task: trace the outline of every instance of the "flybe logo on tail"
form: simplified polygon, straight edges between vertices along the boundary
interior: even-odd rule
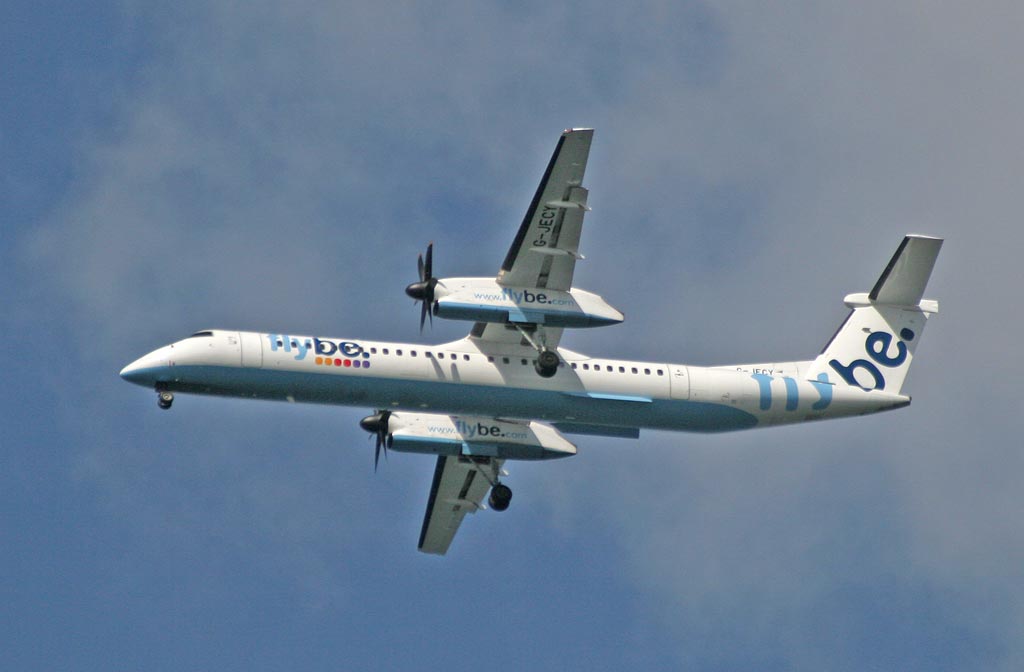
[[[848,385],[858,386],[867,391],[874,390],[884,390],[886,385],[885,377],[879,366],[896,369],[906,361],[908,354],[907,343],[915,339],[915,332],[908,328],[903,328],[900,332],[900,339],[893,344],[894,336],[887,332],[881,331],[871,332],[865,339],[865,351],[870,359],[856,359],[846,365],[835,359],[830,360],[829,364]],[[873,386],[867,386],[857,380],[856,372],[859,368],[872,378]]]
[[[325,339],[292,336],[280,334],[267,334],[271,352],[280,350],[290,353],[294,353],[294,359],[298,361],[304,360],[311,349],[315,356],[315,363],[319,365],[362,368],[369,368],[370,364],[369,360],[370,354],[359,343],[348,341],[336,341]]]

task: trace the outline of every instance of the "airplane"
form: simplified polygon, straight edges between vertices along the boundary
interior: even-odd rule
[[[159,408],[170,409],[176,393],[375,408],[359,425],[375,437],[375,471],[382,449],[438,456],[417,548],[424,553],[445,555],[466,514],[487,508],[501,512],[509,507],[513,491],[504,483],[506,460],[553,460],[577,454],[566,434],[637,439],[642,429],[700,432],[725,432],[868,414],[907,407],[912,399],[900,392],[928,318],[939,311],[937,301],[922,298],[943,240],[925,235],[906,234],[870,292],[845,296],[850,312],[818,356],[804,361],[755,363],[706,367],[588,356],[560,346],[564,330],[621,324],[625,316],[598,295],[572,286],[589,192],[582,184],[594,130],[583,128],[563,132],[496,278],[439,278],[434,275],[432,243],[418,259],[418,279],[405,289],[420,305],[420,329],[435,317],[474,322],[466,338],[435,345],[209,329],[152,351],[119,372],[124,380],[156,390]]]

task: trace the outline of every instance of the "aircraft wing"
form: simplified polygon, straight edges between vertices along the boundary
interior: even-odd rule
[[[497,277],[498,283],[505,286],[547,288],[569,291],[571,287],[575,263],[579,256],[579,246],[583,217],[586,210],[588,192],[582,185],[594,129],[572,129],[563,132],[526,214]]]
[[[486,471],[493,481],[500,470],[502,460],[493,459],[487,464],[473,464],[463,458],[450,456],[439,456],[436,466],[418,546],[420,551],[432,554],[445,555],[466,513],[474,513],[482,507],[482,502],[491,487],[481,470]]]
[[[497,282],[502,286],[565,290],[571,289],[576,260],[581,259],[579,248],[584,213],[588,210],[587,203],[588,191],[582,185],[594,129],[569,129],[562,134],[497,277]],[[478,323],[471,332],[473,337],[496,342],[519,343],[522,338],[517,330],[498,323]],[[545,328],[546,344],[552,348],[557,346],[562,328]]]

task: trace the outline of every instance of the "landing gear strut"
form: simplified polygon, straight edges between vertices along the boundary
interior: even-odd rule
[[[175,396],[170,391],[164,390],[158,390],[158,407],[165,410],[171,408]]]

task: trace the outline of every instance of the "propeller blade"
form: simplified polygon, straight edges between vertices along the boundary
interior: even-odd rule
[[[406,294],[418,302],[422,302],[420,318],[420,334],[429,316],[431,328],[433,324],[432,318],[433,314],[435,290],[439,282],[432,276],[433,256],[433,243],[428,243],[425,259],[423,254],[418,255],[417,262],[419,281],[406,286]]]
[[[380,410],[376,414],[363,418],[360,422],[361,427],[375,437],[374,468],[375,474],[379,466],[380,456],[383,447],[385,457],[387,461],[387,450],[393,443],[393,438],[389,432],[389,419],[392,413],[388,410]]]

